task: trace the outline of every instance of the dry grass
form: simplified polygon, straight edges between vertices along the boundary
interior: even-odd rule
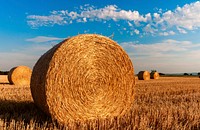
[[[161,77],[157,80],[137,80],[136,85],[136,93],[134,105],[130,113],[129,113],[122,118],[115,118],[111,120],[98,120],[88,121],[84,123],[79,122],[73,123],[74,122],[68,123],[64,128],[67,129],[111,129],[116,130],[116,129],[145,130],[149,129],[180,130],[189,130],[191,129],[196,130],[200,129],[200,81],[198,77]],[[15,129],[21,130],[26,129],[63,129],[62,126],[57,125],[57,123],[47,116],[36,107],[33,103],[29,87],[20,87],[9,85],[5,82],[0,81],[1,85],[0,86],[0,130]]]

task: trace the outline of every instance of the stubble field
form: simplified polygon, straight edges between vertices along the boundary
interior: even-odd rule
[[[200,129],[200,78],[196,77],[162,77],[157,80],[147,80],[149,81],[136,80],[135,95],[135,99],[134,104],[129,113],[123,117],[110,119],[101,120],[99,119],[82,123],[83,122],[71,122],[64,127],[59,125],[53,120],[38,109],[34,104],[32,99],[30,90],[29,86],[19,87],[20,86],[9,85],[6,76],[1,75],[0,78],[0,130],[15,129],[19,130],[28,129],[68,129],[110,129],[117,130],[115,129],[146,130],[156,129],[173,130],[184,130],[193,129],[195,130]]]

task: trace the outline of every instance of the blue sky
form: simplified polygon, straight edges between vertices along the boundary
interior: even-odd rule
[[[104,1],[86,0],[78,0],[74,1],[64,0],[22,0],[18,1],[14,0],[0,0],[0,70],[10,70],[12,67],[20,65],[26,65],[32,68],[40,56],[53,46],[66,38],[85,33],[95,33],[110,37],[113,33],[114,35],[113,39],[124,48],[132,60],[136,73],[141,70],[146,70],[150,71],[154,69],[160,72],[169,73],[200,72],[200,2],[192,0],[159,0],[122,0],[117,1],[115,0]]]

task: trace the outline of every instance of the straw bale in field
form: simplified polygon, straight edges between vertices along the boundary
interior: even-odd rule
[[[147,71],[140,71],[138,74],[138,79],[141,80],[149,80],[150,78],[150,73]]]
[[[45,112],[61,123],[66,123],[69,121],[81,120],[81,121],[99,118],[104,118],[122,115],[129,111],[133,103],[134,85],[135,81],[132,63],[125,51],[114,41],[104,36],[93,34],[83,34],[67,39],[55,46],[43,55],[34,66],[31,82],[31,91],[35,104]]]
[[[29,67],[25,66],[18,66],[13,68],[9,71],[8,76],[8,80],[10,84],[19,85],[19,86],[30,85],[30,83],[32,71]]]
[[[150,74],[150,78],[153,79],[159,79],[160,76],[158,72],[151,72]]]

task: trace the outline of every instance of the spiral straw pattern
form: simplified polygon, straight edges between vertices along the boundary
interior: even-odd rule
[[[138,74],[138,79],[141,80],[149,80],[150,78],[150,73],[147,71],[140,71]]]
[[[81,121],[99,118],[106,118],[124,115],[128,111],[129,111],[133,103],[134,97],[134,88],[135,84],[134,71],[132,63],[125,51],[114,41],[106,37],[95,34],[83,34],[65,40],[55,46],[43,55],[34,66],[31,82],[31,90],[32,96],[36,105],[59,122],[64,124],[70,121],[81,120]]]
[[[159,79],[160,76],[158,72],[151,72],[150,74],[150,78],[153,79]]]
[[[8,76],[8,80],[10,84],[18,85],[21,86],[30,85],[30,83],[32,71],[29,67],[25,66],[16,66],[18,67],[14,67],[9,71]]]

